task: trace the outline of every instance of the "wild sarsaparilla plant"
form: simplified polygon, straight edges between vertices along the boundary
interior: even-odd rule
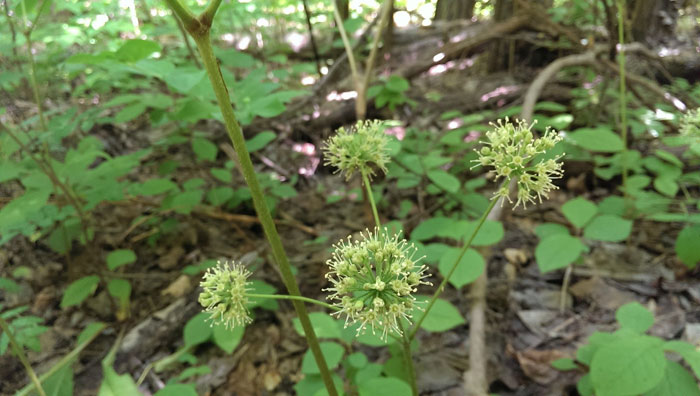
[[[404,365],[413,395],[419,394],[411,353],[411,344],[419,328],[426,318],[496,203],[501,197],[512,203],[509,185],[515,187],[515,206],[536,203],[547,197],[550,191],[557,188],[552,181],[562,176],[560,156],[544,159],[542,155],[554,147],[561,137],[549,128],[540,139],[533,135],[532,126],[520,121],[511,122],[508,118],[491,124],[493,129],[486,133],[484,145],[478,152],[477,166],[491,167],[501,184],[473,230],[466,238],[459,255],[427,303],[417,301],[415,295],[419,287],[432,286],[427,269],[417,254],[417,248],[399,233],[391,233],[388,228],[382,228],[371,186],[372,177],[380,171],[384,172],[390,159],[388,153],[389,136],[385,134],[381,121],[360,121],[350,128],[341,128],[326,143],[324,149],[327,164],[333,166],[349,180],[355,174],[359,174],[369,197],[375,224],[373,230],[367,230],[355,238],[349,236],[334,244],[326,275],[329,286],[323,290],[329,292],[326,302],[295,295],[269,295],[253,294],[248,286],[249,271],[239,264],[222,261],[217,267],[209,270],[200,284],[203,289],[199,301],[211,315],[212,320],[231,326],[243,326],[251,321],[246,305],[250,298],[286,299],[317,304],[330,310],[332,315],[345,321],[345,326],[357,326],[356,334],[361,335],[370,331],[386,341],[390,337],[398,342],[402,348]]]

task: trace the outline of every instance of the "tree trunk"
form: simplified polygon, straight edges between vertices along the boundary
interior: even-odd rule
[[[460,19],[471,19],[473,15],[473,10],[476,0],[438,0],[437,2],[435,14],[433,19],[434,21],[441,20],[448,21]]]
[[[499,40],[490,53],[488,60],[489,70],[494,71],[501,71],[507,68],[510,62],[509,61],[511,40]],[[513,0],[496,0],[494,8],[494,21],[501,22],[513,16],[515,9]]]
[[[673,34],[675,22],[678,15],[678,2],[666,0],[628,0],[626,14],[629,23],[626,27],[631,37],[630,41],[636,41],[648,44],[654,44],[649,42]]]

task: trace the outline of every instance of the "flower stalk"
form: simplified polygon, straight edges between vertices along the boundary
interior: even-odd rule
[[[212,23],[221,0],[215,0],[211,1],[201,16],[197,17],[185,6],[178,0],[165,0],[168,5],[181,20],[185,28],[195,41],[224,119],[227,132],[237,156],[239,168],[250,190],[255,209],[267,239],[271,247],[273,256],[279,268],[285,285],[290,295],[295,296],[301,296],[300,290],[292,272],[288,257],[285,251],[265,199],[260,185],[249,153],[245,145],[245,139],[232,107],[227,87],[223,78],[211,44],[210,31]],[[329,370],[310,320],[303,301],[291,300],[299,318],[310,348],[319,368],[322,379],[330,396],[338,395]]]

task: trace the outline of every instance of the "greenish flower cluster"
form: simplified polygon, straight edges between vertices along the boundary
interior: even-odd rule
[[[415,299],[412,295],[420,284],[431,284],[423,280],[427,277],[426,266],[418,264],[419,259],[414,258],[417,248],[398,235],[390,236],[385,228],[384,231],[365,232],[359,240],[352,242],[350,238],[335,245],[332,257],[327,263],[331,270],[325,275],[333,286],[324,290],[333,292],[328,297],[339,310],[333,315],[345,317],[345,326],[360,322],[357,334],[364,333],[367,327],[371,327],[373,334],[379,329],[382,339],[386,340],[388,333],[401,334],[399,321],[403,318],[407,320],[411,320]]]
[[[681,120],[680,125],[679,131],[681,135],[687,138],[691,139],[695,141],[700,140],[700,108],[696,108],[696,109],[688,111]]]
[[[373,165],[386,173],[386,165],[389,161],[388,146],[389,139],[384,130],[382,121],[376,120],[369,120],[365,121],[359,121],[352,127],[348,129],[342,127],[338,129],[336,134],[327,141],[323,149],[326,157],[325,164],[333,165],[349,179],[355,171],[359,171],[370,177],[374,174]]]
[[[247,293],[251,290],[246,287],[251,284],[247,280],[251,273],[241,264],[225,260],[220,260],[215,267],[209,268],[200,283],[203,290],[200,294],[198,301],[204,307],[206,312],[211,313],[210,319],[215,322],[223,324],[228,328],[243,326],[253,322],[246,307],[248,303]]]
[[[498,179],[504,178],[507,182],[495,193],[493,198],[504,197],[511,202],[508,185],[511,179],[515,179],[517,183],[517,199],[514,208],[522,203],[524,209],[528,203],[535,203],[535,196],[541,202],[543,196],[547,199],[549,191],[558,188],[552,183],[552,179],[560,178],[563,174],[559,160],[561,156],[547,160],[542,160],[532,163],[535,157],[553,148],[562,139],[559,135],[548,127],[541,138],[535,138],[531,129],[533,125],[528,125],[522,120],[516,120],[514,124],[507,118],[491,124],[494,129],[487,132],[485,146],[478,152],[479,158],[476,162],[483,166],[493,166]]]

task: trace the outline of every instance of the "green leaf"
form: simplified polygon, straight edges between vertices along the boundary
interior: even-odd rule
[[[391,377],[378,377],[362,381],[359,385],[359,396],[376,396],[379,389],[382,395],[410,395],[412,391],[410,386],[405,382],[399,379]]]
[[[577,384],[577,390],[581,396],[592,396],[594,392],[593,384],[592,383],[590,374],[587,374],[582,377]]]
[[[666,350],[675,352],[682,356],[698,378],[700,378],[700,351],[696,350],[695,346],[687,342],[681,341],[669,341],[664,345],[664,349]]]
[[[360,369],[364,367],[368,364],[368,358],[364,353],[360,352],[354,352],[346,357],[346,361],[351,367],[356,369]]]
[[[472,246],[487,246],[496,244],[502,239],[505,233],[501,222],[492,220],[486,220],[482,225],[472,242]],[[462,239],[466,242],[477,227],[477,221],[459,221],[458,226],[459,235],[451,235],[456,239]]]
[[[212,205],[217,206],[221,205],[225,203],[233,197],[235,193],[232,187],[220,186],[222,187],[217,187],[212,189],[207,192],[207,199]]]
[[[136,118],[145,112],[147,108],[146,104],[140,102],[126,106],[119,111],[114,117],[114,123],[125,123],[130,121]]]
[[[43,381],[42,382],[42,386],[47,396],[72,396],[74,388],[73,373],[71,365],[66,365],[54,373]]]
[[[443,332],[465,323],[465,319],[457,309],[449,302],[443,299],[437,299],[434,305],[421,325],[421,328],[431,332]],[[417,302],[424,310],[430,298],[427,296],[416,296]],[[415,321],[424,313],[416,308],[413,315]]]
[[[318,338],[342,338],[341,330],[341,326],[336,319],[325,313],[321,312],[313,312],[309,314],[312,327]],[[297,318],[293,318],[293,324],[294,328],[299,335],[305,336],[300,320]]]
[[[61,308],[65,308],[82,303],[85,299],[94,293],[100,280],[98,276],[87,276],[79,279],[73,282],[69,285],[64,293],[60,306]]]
[[[122,306],[127,306],[131,292],[131,284],[126,280],[116,278],[118,279],[113,279],[108,282],[107,287],[108,293],[119,301]]]
[[[596,152],[618,152],[623,150],[624,146],[621,138],[606,126],[600,126],[596,128],[581,128],[574,131],[568,136],[578,145],[588,150]]]
[[[675,197],[679,189],[679,186],[675,178],[671,177],[662,176],[654,179],[654,188],[661,193],[671,198]]]
[[[582,228],[596,214],[598,210],[595,204],[583,198],[576,198],[565,203],[562,207],[562,211],[565,217],[577,228]]]
[[[147,196],[151,196],[161,194],[172,190],[177,189],[177,185],[169,179],[159,178],[155,178],[144,181],[139,187],[138,190],[141,195]]]
[[[244,334],[245,327],[239,326],[228,330],[224,325],[218,324],[213,325],[213,342],[226,353],[231,354],[240,343]]]
[[[535,250],[535,258],[540,271],[544,273],[566,267],[578,259],[581,253],[585,250],[585,246],[578,238],[563,234],[555,234],[547,237],[538,244]]]
[[[417,241],[424,241],[435,237],[441,234],[445,229],[449,229],[455,227],[455,221],[452,219],[444,217],[434,217],[421,222],[411,233],[411,239]]]
[[[138,389],[133,379],[127,374],[121,375],[117,374],[113,367],[103,361],[103,381],[99,390],[98,396],[121,396],[125,395],[136,396],[142,396],[142,393]]]
[[[667,362],[661,347],[664,341],[654,337],[644,336],[636,336],[621,339],[616,342],[603,346],[596,352],[591,363],[591,379],[597,394],[604,395],[639,395],[652,389],[658,385],[664,376]]]
[[[135,254],[132,250],[126,249],[120,249],[111,252],[108,254],[106,260],[108,268],[112,271],[121,266],[135,262],[137,258]]]
[[[630,234],[632,226],[632,221],[624,219],[615,215],[601,215],[596,217],[588,224],[584,230],[584,236],[587,238],[601,241],[618,242],[625,240]]]
[[[344,354],[345,350],[340,344],[333,342],[320,342],[320,348],[325,359],[329,369],[332,370],[338,366]],[[313,355],[310,349],[305,352],[302,362],[302,373],[307,374],[319,374],[320,372]]]
[[[542,223],[535,227],[535,234],[542,240],[548,237],[548,236],[560,234],[563,235],[569,235],[569,230],[564,226],[560,224],[552,223]]]
[[[203,312],[192,317],[186,324],[183,331],[183,337],[185,345],[192,346],[200,344],[209,340],[212,336],[213,328],[209,319],[210,315]]]
[[[465,253],[454,272],[449,281],[452,285],[458,289],[476,280],[483,272],[485,268],[485,260],[476,250],[469,248]],[[461,250],[457,248],[451,248],[442,255],[439,261],[439,271],[443,276],[447,276],[447,274],[457,259]]]
[[[687,226],[680,232],[676,240],[675,247],[676,254],[685,265],[692,269],[700,262],[700,225],[696,224]]]
[[[629,329],[640,334],[645,332],[654,324],[654,319],[653,314],[637,302],[630,302],[620,307],[616,313],[616,318],[621,328]]]
[[[198,69],[194,67],[178,67],[174,71],[163,76],[164,81],[178,93],[186,94],[204,79],[206,72],[203,70]],[[196,102],[203,102],[200,100],[196,100]]]
[[[602,214],[609,214],[614,215],[623,216],[625,212],[625,201],[623,197],[617,196],[608,196],[601,201],[598,206],[599,212]]]
[[[156,392],[154,396],[198,396],[194,385],[190,384],[168,384],[163,388]]]
[[[645,394],[645,396],[700,396],[700,389],[694,377],[684,368],[680,364],[668,360],[664,376],[660,383],[652,390]]]
[[[259,150],[263,148],[272,141],[276,138],[276,134],[271,131],[262,131],[254,136],[252,139],[246,140],[245,145],[249,152],[254,152]]]
[[[116,55],[119,60],[127,62],[134,62],[145,58],[153,53],[161,51],[161,48],[160,44],[154,41],[137,39],[127,40],[116,52]]]
[[[574,360],[570,358],[561,358],[551,362],[552,367],[556,369],[562,371],[576,370],[578,367]]]
[[[218,150],[215,144],[208,140],[209,139],[195,137],[192,141],[192,148],[194,152],[199,160],[214,161],[216,157]]]
[[[440,169],[435,169],[427,172],[427,177],[434,183],[439,187],[451,193],[455,193],[458,192],[461,184],[459,180],[456,177],[445,171]]]
[[[175,210],[174,211],[180,214],[189,214],[195,206],[201,202],[203,194],[203,191],[199,190],[191,190],[179,194],[174,197],[171,203],[171,207]]]

